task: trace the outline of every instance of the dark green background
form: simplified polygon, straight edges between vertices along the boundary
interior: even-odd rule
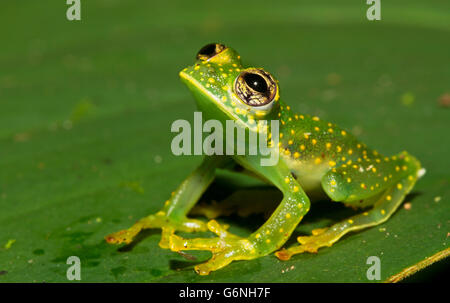
[[[82,259],[82,282],[103,281],[136,281],[339,282],[355,281],[366,282],[367,256],[380,256],[382,280],[448,247],[449,217],[449,109],[439,106],[439,98],[450,91],[450,1],[382,1],[382,21],[368,22],[365,1],[235,1],[110,1],[82,0],[82,21],[67,22],[65,1],[10,1],[0,3],[0,281],[49,282],[66,280],[66,258],[74,254]],[[195,54],[201,46],[212,41],[222,42],[236,49],[247,64],[266,68],[280,80],[282,98],[295,110],[333,121],[350,130],[371,146],[386,154],[393,154],[406,150],[420,159],[427,172],[407,199],[412,205],[410,210],[400,209],[385,225],[349,235],[332,247],[313,254],[299,255],[284,263],[270,255],[253,261],[237,262],[206,277],[197,276],[190,265],[194,263],[173,252],[158,248],[158,232],[147,232],[132,246],[120,250],[103,242],[105,234],[127,227],[137,219],[158,210],[170,193],[200,161],[200,157],[174,157],[170,150],[170,124],[177,119],[192,120],[195,104],[187,89],[179,81],[177,72],[194,61]],[[326,226],[350,213],[337,205],[319,203],[296,231],[296,235],[307,233],[314,227]],[[245,235],[262,223],[261,216],[252,216],[250,221],[232,217],[221,221],[230,223],[232,232]],[[252,181],[229,176],[216,184],[219,192],[229,192]],[[209,257],[207,252],[194,252],[200,262]],[[9,240],[16,240],[9,248],[4,247]]]

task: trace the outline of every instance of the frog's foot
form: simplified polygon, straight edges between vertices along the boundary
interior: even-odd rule
[[[195,271],[201,275],[207,275],[212,271],[214,271],[224,267],[235,260],[250,260],[258,257],[255,246],[250,240],[228,233],[225,226],[220,226],[218,222],[214,220],[208,222],[207,226],[209,230],[219,236],[215,238],[207,238],[185,239],[173,234],[170,238],[170,247],[172,251],[195,250],[206,250],[211,251],[213,255],[212,258],[205,263],[195,266]]]
[[[127,244],[131,243],[134,237],[143,229],[156,228],[162,228],[162,236],[159,245],[163,248],[169,248],[169,238],[176,230],[185,232],[206,231],[207,227],[205,223],[199,220],[186,218],[181,220],[176,221],[167,217],[164,212],[161,211],[157,213],[141,219],[128,229],[113,233],[105,237],[106,241],[111,244],[119,244],[123,243]]]
[[[293,255],[298,254],[305,252],[313,253],[317,253],[319,248],[328,246],[329,247],[338,240],[338,238],[329,233],[324,232],[329,228],[323,228],[319,229],[312,230],[312,236],[299,236],[297,239],[301,245],[294,246],[287,249],[282,249],[274,254],[281,260],[289,260]]]

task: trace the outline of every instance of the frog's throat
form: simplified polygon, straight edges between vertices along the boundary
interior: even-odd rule
[[[192,77],[188,74],[182,71],[179,74],[180,78],[189,84],[192,85],[202,93],[212,100],[214,100],[215,103],[221,110],[223,112],[232,120],[240,126],[244,128],[248,126],[241,120],[239,116],[238,116],[232,112],[213,94],[209,91],[204,88],[196,79]]]

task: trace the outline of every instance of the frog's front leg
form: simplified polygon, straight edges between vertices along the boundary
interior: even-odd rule
[[[215,170],[229,160],[225,157],[211,157],[204,158],[202,163],[191,175],[187,177],[173,193],[169,200],[166,201],[162,209],[155,214],[150,215],[141,219],[129,228],[109,235],[105,237],[106,241],[111,244],[130,243],[137,234],[143,229],[158,228],[162,228],[162,236],[159,245],[163,248],[169,248],[169,238],[176,230],[185,232],[202,231],[207,231],[207,226],[203,221],[187,218],[187,214],[213,180],[215,176]]]
[[[194,250],[209,250],[213,254],[212,258],[208,261],[195,267],[196,272],[201,275],[206,275],[227,265],[234,260],[248,260],[269,254],[283,245],[306,213],[309,211],[310,203],[308,198],[298,183],[284,163],[280,160],[277,166],[265,167],[258,167],[257,170],[265,177],[281,190],[283,194],[283,200],[265,224],[264,224],[256,231],[246,238],[239,237],[228,232],[215,221],[213,220],[208,223],[209,230],[217,234],[217,238],[206,238],[184,239],[176,235],[170,236],[170,247],[173,251]]]
[[[367,205],[373,205],[373,208],[360,214],[355,215],[341,222],[335,224],[329,228],[314,230],[312,236],[300,236],[297,240],[302,244],[275,252],[280,260],[288,260],[293,255],[305,252],[317,252],[319,248],[332,245],[347,233],[383,223],[392,215],[412,188],[420,174],[420,163],[414,158],[405,152],[384,161],[368,160],[364,170],[362,165],[340,167],[334,171],[329,171],[322,180],[323,188],[333,200],[356,204],[360,201]]]

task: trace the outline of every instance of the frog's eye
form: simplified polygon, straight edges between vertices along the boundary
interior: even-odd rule
[[[216,43],[213,43],[205,45],[202,49],[201,47],[200,51],[197,54],[197,59],[203,60],[207,60],[218,54],[223,51],[226,47],[225,45]]]
[[[237,95],[242,101],[251,106],[262,106],[268,104],[273,101],[276,95],[277,90],[277,86],[275,81],[272,76],[268,73],[261,69],[247,69],[240,74],[236,79],[234,87],[235,91]]]

